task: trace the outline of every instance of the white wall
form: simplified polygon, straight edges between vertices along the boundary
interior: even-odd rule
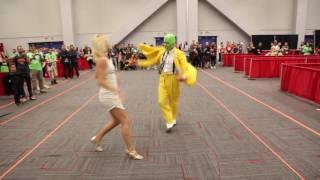
[[[53,39],[54,41],[61,40],[61,27],[59,5],[59,1],[55,0],[0,0],[0,20],[1,24],[0,33],[0,42],[4,43],[6,49],[11,49],[18,44],[22,44],[25,48],[28,47],[27,42],[36,41],[46,41],[45,36],[50,36],[49,40]]]
[[[199,5],[198,3],[199,9],[199,14],[198,19],[199,23],[199,35],[202,36],[218,36],[218,38],[217,42],[234,41],[238,42],[241,41],[247,42],[249,39],[249,37],[231,22],[207,2],[203,0],[199,0]]]
[[[306,34],[313,34],[314,30],[319,30],[320,28],[320,9],[319,11],[320,4],[320,0],[309,0],[308,2],[307,19],[306,30]]]
[[[249,26],[255,29],[255,34],[288,34],[293,33],[295,25],[296,0],[224,0],[225,3],[229,4],[229,7],[240,13],[242,18],[246,19]]]
[[[116,31],[117,29],[121,27],[122,23],[128,23],[127,19],[130,19],[130,15],[142,10],[148,2],[150,0],[73,0],[73,4],[74,24],[76,34],[99,33],[108,33]]]
[[[90,45],[93,34],[100,33],[110,35],[123,25],[123,23],[128,23],[129,15],[138,10],[143,10],[149,0],[140,0],[136,1],[128,0],[109,0],[107,4],[106,1],[96,1],[100,3],[95,4],[91,3],[86,0],[78,0],[74,2],[74,23],[76,44],[82,47],[85,45]],[[137,44],[143,42],[155,44],[155,37],[163,36],[164,32],[176,33],[176,0],[171,0],[158,10],[150,17],[131,33],[121,42]],[[80,13],[86,9],[90,9],[87,14]]]
[[[0,20],[1,24],[0,33],[0,42],[4,43],[6,49],[11,49],[20,44],[26,48],[28,42],[51,41],[58,41],[62,40],[62,28],[60,16],[59,0],[0,0]],[[143,10],[150,0],[73,0],[72,4],[75,36],[75,43],[81,47],[86,44],[90,45],[93,34],[101,33],[110,35],[125,23],[129,23],[130,15]],[[293,33],[295,24],[295,20],[296,0],[223,0],[232,9],[237,12],[247,21],[249,26],[256,29],[257,34],[276,34],[280,33],[284,34]],[[154,43],[154,37],[163,36],[165,32],[177,33],[177,25],[176,0],[170,0],[167,4],[162,7],[127,37],[122,41],[128,43],[138,43],[143,42]],[[232,23],[204,0],[199,0],[198,8],[199,18],[199,35],[218,35],[218,41],[235,40],[248,40],[247,36]],[[320,29],[320,12],[317,7],[320,7],[320,0],[309,0],[307,15],[306,30],[306,34],[311,34],[316,29]]]
[[[103,34],[110,35],[121,27],[122,27],[124,23],[129,23],[130,15],[135,13],[144,9],[149,1],[150,0],[107,0],[96,0],[92,1],[86,0],[74,0],[73,3],[74,25],[75,33],[75,38],[76,44],[82,47],[85,45],[90,45],[93,35],[99,33]]]
[[[176,34],[177,28],[177,19],[176,6],[176,2],[175,0],[171,0],[158,10],[150,17],[144,22],[127,37],[121,42],[124,43],[129,43],[138,44],[144,42],[151,44],[155,44],[155,37],[163,37],[165,33],[171,33]]]

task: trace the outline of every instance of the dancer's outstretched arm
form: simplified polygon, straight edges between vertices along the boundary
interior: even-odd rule
[[[153,66],[151,65],[159,64],[161,56],[165,50],[163,47],[152,47],[148,45],[142,44],[141,45],[140,43],[139,48],[142,52],[146,58],[145,60],[139,60],[138,63],[139,66],[144,67]]]

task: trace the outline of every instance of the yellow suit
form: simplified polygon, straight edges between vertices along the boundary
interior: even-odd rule
[[[177,79],[177,74],[167,74],[161,73],[159,81],[158,94],[158,102],[160,106],[162,112],[167,124],[172,124],[174,120],[176,120],[178,109],[180,93],[179,81]],[[184,52],[174,47],[173,57],[174,63],[178,74],[183,76],[187,78],[186,83],[189,85],[193,85],[196,80],[196,71],[187,61]],[[147,45],[141,44],[139,48],[147,58],[146,60],[139,61],[139,66],[145,67],[154,65],[159,64],[162,56],[166,51],[164,47],[152,47]]]

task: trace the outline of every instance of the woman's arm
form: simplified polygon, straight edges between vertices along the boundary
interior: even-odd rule
[[[106,76],[107,62],[106,64],[107,58],[105,57],[103,58],[97,58],[95,59],[96,65],[96,78],[98,85],[116,94],[118,94],[118,89],[116,87],[112,86],[111,85],[107,83]]]

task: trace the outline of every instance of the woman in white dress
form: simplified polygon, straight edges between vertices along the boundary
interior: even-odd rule
[[[127,114],[119,96],[119,92],[117,82],[114,65],[113,66],[112,60],[107,58],[108,49],[111,47],[108,42],[106,38],[102,35],[95,35],[92,42],[93,50],[94,60],[96,64],[96,78],[97,82],[100,87],[99,95],[99,99],[105,106],[107,111],[109,111],[112,117],[112,121],[107,123],[97,134],[91,138],[91,142],[96,145],[96,151],[103,151],[101,145],[101,141],[105,134],[106,134],[115,127],[121,124],[122,132],[122,136],[127,147],[126,153],[132,158],[139,160],[144,159],[141,155],[137,153],[132,143],[131,138],[131,134],[129,120]]]

